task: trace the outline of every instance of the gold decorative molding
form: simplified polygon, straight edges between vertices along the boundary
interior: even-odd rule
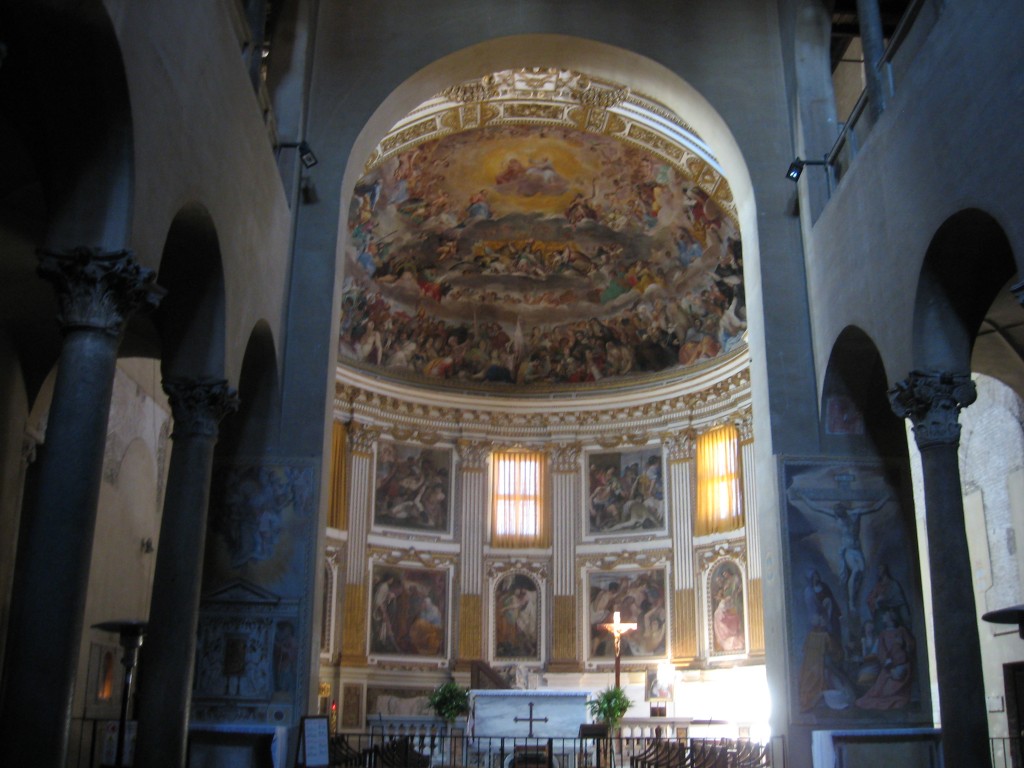
[[[366,635],[367,631],[366,600],[365,586],[361,584],[346,584],[344,590],[344,619],[341,626],[342,634],[342,663],[346,666],[366,666]]]
[[[748,598],[747,603],[749,614],[749,639],[751,655],[763,655],[765,651],[763,588],[762,578],[748,580]]]
[[[383,434],[398,440],[432,445],[440,441],[458,444],[462,441],[526,446],[541,442],[568,447],[576,443],[592,442],[608,449],[625,445],[640,446],[669,435],[688,435],[722,423],[749,422],[750,400],[749,371],[745,366],[734,373],[693,391],[651,399],[625,406],[610,404],[606,408],[578,407],[577,400],[569,407],[549,407],[533,411],[503,407],[501,398],[477,398],[470,402],[460,403],[461,397],[443,398],[443,404],[415,401],[423,394],[410,389],[409,399],[371,389],[376,382],[367,382],[365,388],[339,378],[349,372],[340,368],[335,397],[335,412],[351,414],[350,443],[352,451],[370,455],[375,441]]]
[[[578,665],[577,654],[576,597],[571,596],[555,596],[553,604],[552,641],[552,665],[571,663],[574,668]]]
[[[672,629],[672,654],[674,663],[689,663],[698,656],[698,639],[699,629],[697,621],[697,604],[696,589],[690,589],[675,590],[672,594]]]
[[[482,595],[462,594],[459,601],[458,632],[458,658],[464,660],[483,659],[483,635],[484,631]]]

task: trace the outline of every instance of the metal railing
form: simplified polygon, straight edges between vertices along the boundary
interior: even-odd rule
[[[613,768],[630,766],[634,768],[668,768],[678,766],[696,768],[781,768],[782,762],[773,761],[773,745],[744,740],[610,737],[575,738],[509,737],[475,737],[457,733],[453,735],[436,733],[401,736],[383,736],[379,734],[340,734],[330,737],[331,768],[427,768],[431,766],[446,766],[466,768]]]
[[[866,89],[860,95],[845,122],[841,123],[840,131],[831,149],[825,156],[826,168],[829,178],[829,191],[834,190],[848,170],[865,139],[875,124],[869,109],[869,98]],[[896,92],[898,54],[906,42],[915,23],[928,0],[912,0],[893,33],[880,59],[874,65],[882,79],[887,98],[891,98]],[[907,62],[901,62],[905,68]]]

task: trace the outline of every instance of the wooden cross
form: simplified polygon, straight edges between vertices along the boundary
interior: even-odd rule
[[[548,717],[539,718],[535,718],[533,714],[534,706],[534,702],[529,702],[529,717],[527,718],[513,717],[514,722],[529,722],[529,730],[528,737],[532,738],[534,736],[533,731],[533,722],[548,722]]]
[[[613,615],[613,622],[600,625],[603,629],[612,633],[614,638],[615,666],[615,687],[619,689],[620,685],[621,655],[621,636],[627,632],[638,629],[636,622],[620,622],[620,611],[615,611]]]

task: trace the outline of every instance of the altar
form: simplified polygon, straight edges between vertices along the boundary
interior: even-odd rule
[[[581,725],[589,722],[587,703],[589,692],[585,690],[540,689],[524,690],[474,690],[470,692],[470,705],[473,722],[473,736],[477,738],[499,737],[573,739],[577,737]]]

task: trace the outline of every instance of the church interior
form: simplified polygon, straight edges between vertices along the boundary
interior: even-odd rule
[[[429,732],[439,726],[430,695],[450,680],[474,692],[474,707],[453,726],[468,736],[495,727],[485,709],[531,699],[528,717],[504,718],[534,732],[534,699],[565,697],[570,708],[616,685],[630,698],[620,735],[765,745],[761,765],[808,768],[838,765],[1018,766],[1024,719],[1024,285],[1024,195],[1016,120],[1024,116],[1024,12],[1001,0],[650,0],[644,4],[550,0],[214,0],[204,3],[134,3],[127,0],[23,0],[0,7],[0,445],[0,747],[14,764],[50,768],[310,765],[306,724],[323,721],[332,736]]]

